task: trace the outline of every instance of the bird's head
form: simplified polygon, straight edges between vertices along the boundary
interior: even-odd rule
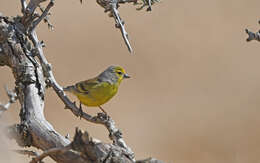
[[[114,84],[116,83],[120,84],[123,79],[130,78],[130,77],[122,67],[118,66],[111,66],[109,67],[103,72],[99,75],[99,79],[104,80],[102,81],[107,81]]]

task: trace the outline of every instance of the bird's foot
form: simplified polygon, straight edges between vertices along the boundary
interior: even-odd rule
[[[104,122],[109,120],[110,117],[106,114],[102,112],[98,113],[97,112],[97,116],[95,116],[96,118]]]
[[[106,111],[100,106],[98,107],[101,109],[102,113],[98,113],[98,117],[102,118],[100,119],[108,120],[109,118],[109,117]]]
[[[100,105],[99,107],[103,113],[107,115],[107,113]]]
[[[79,114],[80,120],[83,115],[82,105],[80,101],[79,110]]]

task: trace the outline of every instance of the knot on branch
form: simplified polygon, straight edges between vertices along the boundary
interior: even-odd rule
[[[32,136],[29,131],[27,125],[23,124],[15,124],[17,125],[13,125],[7,128],[7,132],[6,132],[8,137],[11,139],[15,139],[19,146],[24,147],[30,147],[32,144]]]
[[[26,65],[20,65],[17,73],[18,75],[17,82],[19,82],[23,84],[24,86],[35,83],[36,81],[36,77],[34,71],[35,73],[35,68],[34,66],[27,63],[24,64]]]

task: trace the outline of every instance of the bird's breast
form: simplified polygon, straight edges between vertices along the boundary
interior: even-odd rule
[[[118,85],[116,84],[111,84],[107,82],[103,82],[105,83],[101,84],[98,86],[89,90],[89,93],[86,95],[80,95],[78,96],[79,100],[85,105],[88,106],[99,106],[107,102],[117,93],[118,89]]]

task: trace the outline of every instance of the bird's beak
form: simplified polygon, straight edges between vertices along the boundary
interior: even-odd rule
[[[131,77],[127,74],[124,74],[123,78],[129,78]]]

